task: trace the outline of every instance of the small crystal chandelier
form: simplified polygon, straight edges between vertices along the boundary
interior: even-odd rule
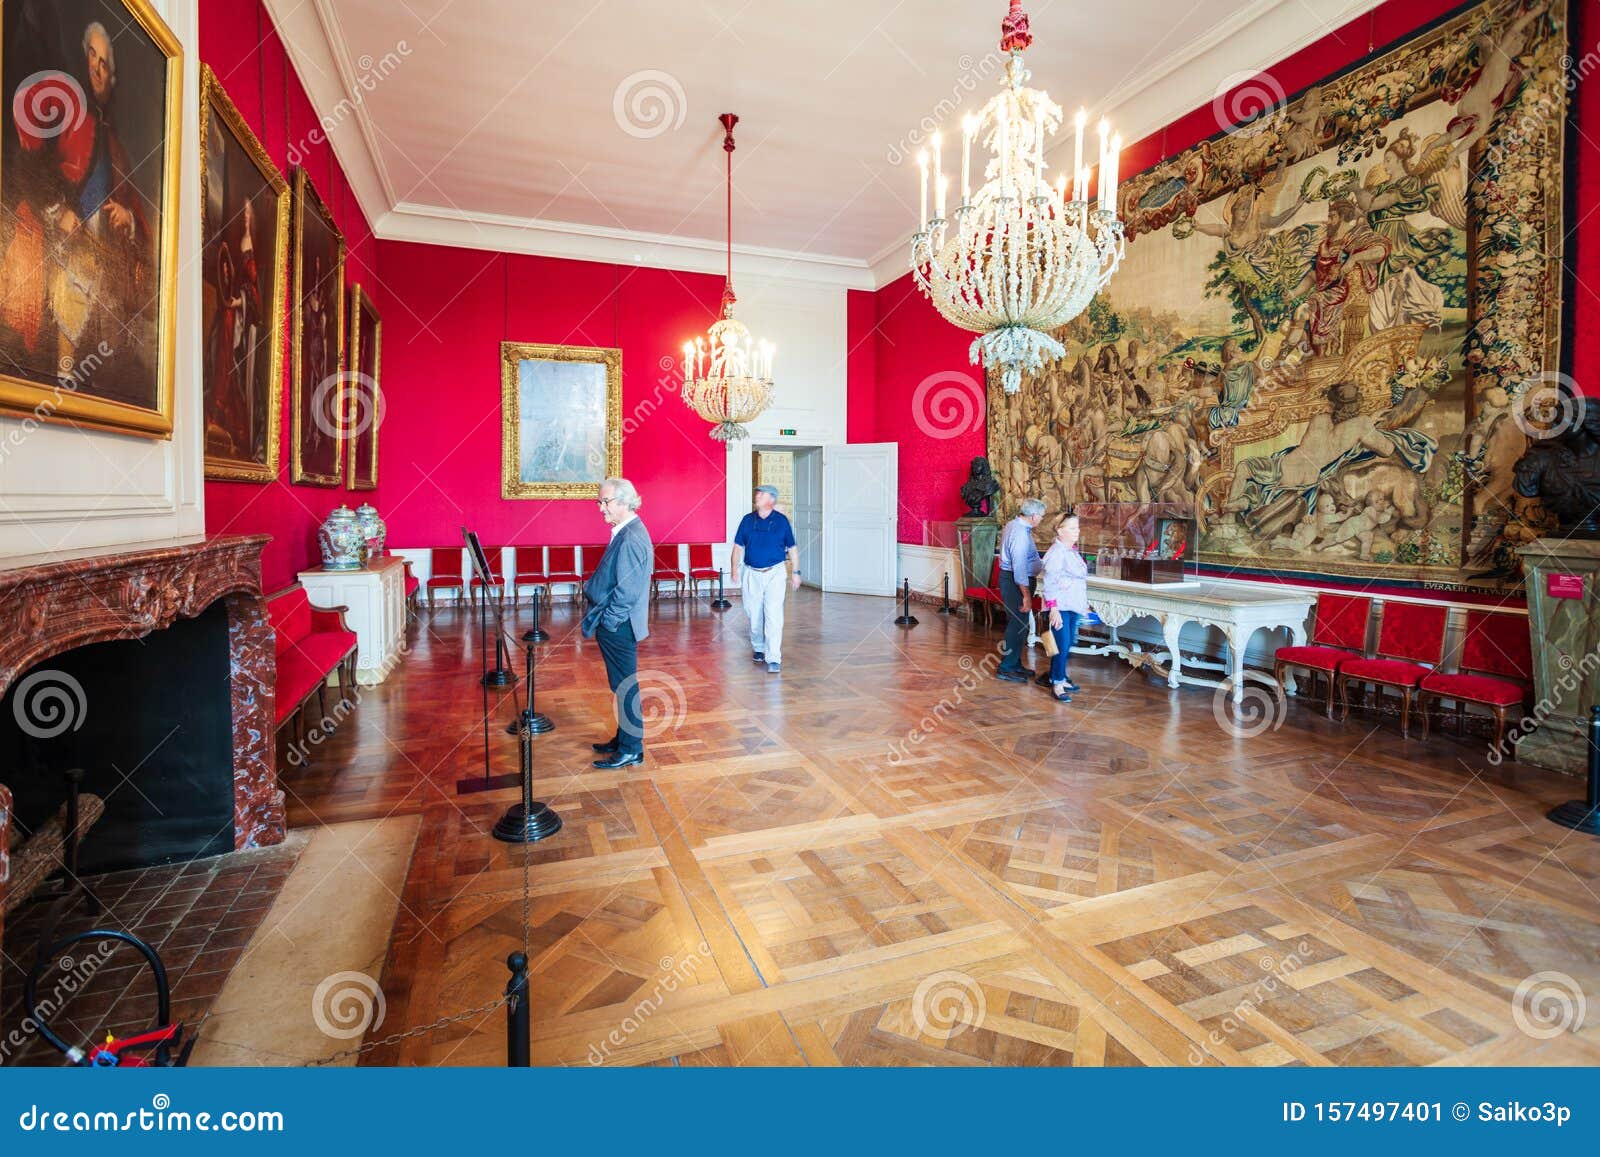
[[[932,136],[935,215],[928,215],[928,153],[920,153],[921,203],[918,231],[912,235],[911,265],[920,288],[942,315],[958,327],[980,334],[971,345],[971,362],[1000,366],[1005,392],[1017,392],[1024,368],[1037,370],[1066,351],[1049,332],[1078,316],[1115,272],[1125,252],[1124,231],[1116,213],[1117,164],[1122,140],[1100,121],[1098,204],[1089,205],[1091,170],[1082,163],[1086,112],[1077,113],[1071,199],[1064,173],[1053,189],[1045,178],[1044,143],[1062,124],[1062,110],[1042,91],[1024,87],[1030,76],[1021,56],[1033,41],[1020,0],[1012,0],[1002,24],[1001,51],[1009,54],[1002,90],[963,123],[961,198],[952,220],[946,218],[947,179],[943,173],[940,135]],[[970,147],[975,137],[994,155],[981,163],[979,190],[971,190]]]
[[[735,146],[733,130],[739,119],[735,114],[723,114],[718,118],[725,130],[724,149],[727,156],[727,273],[719,320],[712,325],[703,341],[699,338],[684,344],[684,382],[681,397],[698,415],[715,425],[709,436],[723,442],[749,437],[745,424],[757,418],[772,403],[772,357],[775,347],[765,341],[754,342],[746,326],[732,315],[736,299],[731,280],[732,239],[731,224],[731,159]]]

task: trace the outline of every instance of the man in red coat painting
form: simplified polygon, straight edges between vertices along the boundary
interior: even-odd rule
[[[68,74],[56,71],[37,73],[19,85],[12,103],[23,160],[32,170],[22,184],[8,271],[23,272],[29,255],[38,256],[24,291],[5,319],[21,335],[25,349],[56,363],[57,372],[68,378],[80,349],[93,349],[101,338],[116,349],[141,336],[136,320],[142,313],[153,319],[152,238],[144,200],[131,179],[132,167],[112,120],[112,99],[116,83],[115,53],[110,35],[100,22],[88,24],[82,38],[88,94]],[[54,322],[55,348],[51,350],[48,322]]]

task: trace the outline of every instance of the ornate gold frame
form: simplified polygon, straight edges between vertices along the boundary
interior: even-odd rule
[[[207,243],[205,229],[209,182],[209,136],[211,115],[215,114],[252,161],[266,183],[276,191],[276,230],[273,256],[272,295],[268,325],[270,340],[268,395],[267,464],[205,456],[205,478],[210,479],[263,482],[276,480],[281,462],[281,426],[283,375],[283,347],[289,230],[289,186],[209,66],[202,64],[199,115],[202,253]]]
[[[604,364],[607,368],[606,442],[607,454],[606,477],[620,476],[622,467],[621,404],[621,349],[610,348],[562,346],[536,343],[503,342],[501,346],[502,374],[502,497],[508,499],[598,499],[600,483],[525,483],[520,480],[520,424],[517,363],[527,360],[566,361]]]
[[[0,373],[0,412],[20,414],[41,420],[168,440],[172,437],[174,425],[175,331],[179,216],[181,205],[181,143],[183,100],[183,47],[148,0],[122,0],[123,5],[167,59],[161,234],[157,244],[159,311],[156,338],[157,405],[154,410],[109,400],[82,396],[58,386],[47,386]]]
[[[362,478],[357,473],[357,444],[362,435],[358,433],[347,439],[347,488],[353,490],[372,490],[377,488],[380,416],[384,413],[381,401],[381,342],[382,320],[358,282],[350,286],[350,350],[346,389],[348,398],[346,429],[352,429],[355,416],[355,382],[361,371],[361,337],[363,316],[371,316],[373,324],[373,366],[372,381],[374,414],[370,429],[372,444],[371,478]]]
[[[301,306],[304,294],[304,216],[308,203],[322,218],[337,240],[337,261],[333,276],[340,290],[333,295],[337,312],[335,329],[340,371],[344,369],[345,337],[345,308],[344,273],[346,246],[343,235],[304,168],[297,167],[294,174],[295,222],[291,355],[293,364],[290,381],[292,421],[291,478],[292,483],[338,488],[343,482],[344,448],[340,448],[335,458],[336,472],[330,475],[308,473],[301,458],[304,419],[301,382],[302,326]],[[337,405],[338,413],[344,414],[343,385]]]

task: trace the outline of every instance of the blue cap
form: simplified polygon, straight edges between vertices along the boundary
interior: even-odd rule
[[[774,485],[766,484],[755,486],[754,490],[758,493],[764,492],[770,495],[776,500],[779,496],[779,491]]]

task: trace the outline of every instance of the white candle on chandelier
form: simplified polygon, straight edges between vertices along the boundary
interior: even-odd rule
[[[1061,172],[1058,176],[1056,188],[1056,197],[1058,209],[1064,209],[1066,202],[1066,196],[1067,176],[1065,172]]]
[[[1087,111],[1080,107],[1075,118],[1075,131],[1073,173],[1075,182],[1080,180],[1083,167],[1083,137],[1087,119]],[[1087,196],[1087,187],[1079,184],[1075,192],[1074,200],[1080,200]]]
[[[686,382],[693,380],[692,366],[692,362],[694,350],[693,344],[689,342],[685,342],[683,347],[684,353],[684,376]]]
[[[762,340],[760,344],[760,377],[767,380],[771,379],[772,356],[774,348],[768,341]]]
[[[931,139],[934,160],[933,181],[936,198],[936,205],[935,218],[941,220],[944,216],[944,200],[941,192],[944,182],[942,167],[942,133],[935,132]]]
[[[1107,158],[1109,143],[1109,125],[1105,119],[1101,119],[1098,124],[1099,146],[1099,158],[1097,164],[1099,175],[1099,183],[1102,194],[1105,186],[1105,179],[1107,168]]]
[[[949,183],[949,179],[941,176],[937,182],[936,193],[936,218],[942,222],[946,219],[947,191]]]
[[[971,203],[970,167],[970,144],[977,131],[978,125],[977,118],[969,116],[963,120],[962,196],[962,204],[967,205]]]
[[[1120,134],[1115,134],[1112,139],[1110,149],[1109,189],[1106,208],[1111,211],[1116,211],[1116,196],[1119,179],[1120,155],[1122,140]]]
[[[919,231],[926,231],[928,198],[928,157],[925,150],[918,153],[918,161],[921,177],[921,186],[919,224]]]

